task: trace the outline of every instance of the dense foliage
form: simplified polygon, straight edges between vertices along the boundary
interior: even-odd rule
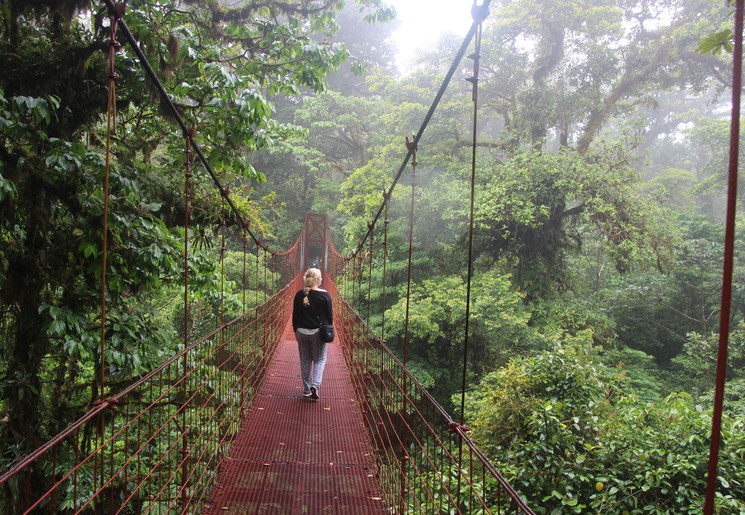
[[[569,345],[560,345],[532,356],[513,360],[509,365],[487,376],[469,396],[469,410],[473,415],[474,435],[518,488],[525,489],[542,508],[557,507],[558,512],[573,513],[599,512],[700,513],[705,485],[711,419],[709,410],[687,393],[674,393],[654,402],[644,402],[633,393],[627,373],[621,366],[611,367],[585,342],[574,342]],[[718,504],[723,513],[739,513],[745,493],[745,477],[741,464],[745,456],[742,412],[739,416],[726,417],[723,425],[720,476],[721,495]]]
[[[484,27],[479,93],[473,278],[465,411],[475,439],[536,510],[547,513],[628,512],[679,513],[700,511],[704,488],[721,289],[722,223],[729,128],[726,120],[731,12],[725,2],[682,0],[495,1]],[[286,0],[261,3],[194,0],[177,7],[132,0],[126,19],[187,122],[194,125],[220,178],[231,185],[243,217],[276,249],[292,245],[308,212],[328,212],[336,248],[355,251],[405,155],[404,136],[415,133],[458,46],[460,37],[445,35],[402,75],[393,68],[386,23],[392,12],[376,0],[353,2]],[[100,359],[97,342],[107,66],[106,11],[86,0],[20,2],[1,0],[0,95],[0,399],[3,415],[0,445],[8,462],[36,445],[82,412],[96,394]],[[183,267],[183,140],[130,50],[117,57],[119,132],[114,138],[110,232],[107,380],[119,388],[173,352],[184,330],[177,303]],[[463,65],[427,128],[418,153],[413,281],[409,318],[411,370],[449,410],[459,407],[464,334],[472,108],[470,63]],[[223,296],[213,231],[225,214],[202,169],[196,169],[192,235],[198,250],[192,258],[195,332],[225,310],[234,315],[241,310],[242,235],[229,231],[237,220],[228,213],[227,296]],[[352,303],[402,353],[411,187],[405,179],[394,191],[389,205],[385,292],[382,288],[382,254],[376,249],[356,278],[373,275],[373,287],[356,289]],[[745,304],[742,263],[737,261],[718,506],[723,514],[745,511]],[[263,264],[246,285],[253,302],[265,291]]]
[[[466,413],[476,439],[539,512],[699,512],[703,502],[719,320],[727,137],[728,45],[732,13],[726,5],[708,2],[526,2],[495,2],[484,30],[479,91],[474,257]],[[407,178],[394,191],[389,210],[386,291],[381,290],[383,255],[373,252],[371,295],[358,288],[352,301],[382,332],[391,345],[402,353],[406,308],[409,312],[408,360],[411,370],[436,397],[454,411],[459,403],[463,334],[470,156],[471,88],[449,87],[423,138],[418,155],[413,281],[410,303],[405,302],[409,189]],[[312,99],[283,114],[316,134],[288,151],[296,171],[318,185],[298,208],[289,204],[282,215],[294,220],[306,209],[336,204],[336,238],[354,252],[405,154],[402,136],[414,133],[460,40],[446,35],[400,78],[373,68],[364,90]],[[731,333],[729,379],[718,507],[725,514],[745,510],[743,470],[742,338],[739,327]],[[736,285],[733,298],[732,327],[743,322],[742,289]],[[736,282],[741,278],[742,264],[736,260]],[[460,77],[470,77],[469,65],[464,65]],[[342,181],[338,190],[325,186]]]
[[[185,328],[183,317],[184,191],[184,138],[131,49],[124,45],[115,58],[117,130],[112,136],[108,233],[102,234],[109,64],[110,21],[105,4],[88,0],[18,2],[0,1],[0,242],[0,411],[0,460],[9,463],[41,444],[83,413],[98,395],[102,375],[110,392],[120,390],[170,356],[180,346]],[[269,95],[296,95],[326,89],[324,78],[350,57],[346,47],[332,38],[338,27],[335,18],[345,2],[298,0],[255,3],[196,0],[182,3],[130,1],[123,18],[187,123],[197,128],[197,137],[221,182],[234,188],[233,203],[258,237],[271,230],[260,210],[275,204],[272,194],[249,202],[253,184],[266,178],[246,159],[251,151],[304,132],[299,126],[277,122]],[[204,169],[195,164],[190,223],[190,331],[199,334],[214,326],[216,318],[239,314],[243,300],[262,302],[276,277],[266,273],[266,255],[256,257],[257,269],[245,284],[249,295],[244,296],[239,261],[226,254],[227,281],[217,261],[220,222],[226,222],[229,250],[242,252],[244,235],[237,231],[236,213],[227,211]],[[361,0],[348,6],[360,18],[381,22],[392,13],[377,0]],[[104,361],[100,355],[102,238],[108,241]]]

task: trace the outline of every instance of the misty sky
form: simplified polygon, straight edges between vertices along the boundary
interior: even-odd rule
[[[401,24],[399,29],[394,36],[399,48],[397,65],[404,73],[406,64],[414,55],[416,50],[434,44],[442,32],[451,32],[459,36],[465,36],[472,23],[471,12],[473,0],[385,0],[389,4],[395,6]]]

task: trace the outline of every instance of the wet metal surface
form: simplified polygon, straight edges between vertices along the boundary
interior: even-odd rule
[[[346,513],[358,515],[387,513],[379,489],[368,440],[339,343],[330,344],[319,401],[312,401],[302,397],[297,345],[289,325],[270,364],[268,372],[242,425],[240,432],[220,470],[218,479],[204,514],[327,514]]]

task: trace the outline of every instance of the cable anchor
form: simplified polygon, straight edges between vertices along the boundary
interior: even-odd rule
[[[471,430],[472,429],[468,426],[464,424],[460,424],[457,422],[453,421],[449,423],[449,427],[448,431],[451,433],[462,432],[466,432]]]
[[[90,404],[95,407],[102,405],[106,408],[111,409],[113,412],[117,409],[115,405],[119,403],[118,399],[110,398],[100,398],[94,401]]]
[[[414,168],[418,164],[416,160],[416,154],[418,150],[418,143],[413,135],[411,142],[407,135],[405,138],[405,142],[407,150],[412,154],[413,160],[411,164]]]
[[[474,0],[474,3],[471,9],[471,14],[473,19],[475,23],[481,24],[489,15],[489,11],[488,7],[484,4],[481,5],[477,5],[476,0]]]
[[[111,35],[109,46],[117,50],[122,47],[121,43],[115,37],[118,30],[118,23],[123,17],[126,11],[128,2],[124,2],[116,3],[109,7],[108,14],[110,19]]]

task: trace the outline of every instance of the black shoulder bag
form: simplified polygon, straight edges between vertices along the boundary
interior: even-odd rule
[[[319,332],[320,338],[322,342],[326,343],[330,342],[334,340],[335,336],[334,326],[330,324],[324,324],[320,323],[320,316],[319,319]]]

